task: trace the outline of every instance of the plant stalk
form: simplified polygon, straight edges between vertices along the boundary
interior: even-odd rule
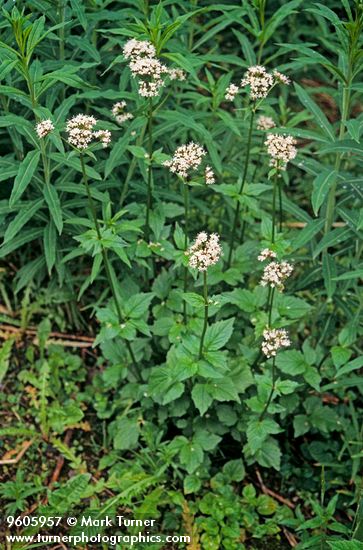
[[[245,186],[248,169],[252,137],[253,121],[254,121],[255,109],[253,108],[250,115],[250,122],[248,134],[247,146],[246,157],[242,179],[241,184],[239,191],[239,195],[241,195]],[[238,201],[235,212],[230,241],[229,253],[226,266],[227,270],[230,267],[232,258],[235,237],[241,205],[239,201]]]
[[[208,324],[208,298],[207,275],[207,270],[206,270],[204,271],[203,272],[203,284],[204,306],[204,321],[203,328],[200,341],[199,353],[198,360],[202,359],[203,355],[203,350],[204,340]]]
[[[124,324],[124,320],[116,291],[113,280],[107,252],[102,243],[102,236],[99,222],[97,216],[95,205],[91,193],[86,172],[86,168],[83,154],[80,152],[80,159],[83,178],[83,182],[85,186],[89,203],[98,239],[100,241],[102,258],[106,273],[107,279],[109,284],[116,308],[118,319],[120,324]],[[125,339],[126,346],[130,355],[133,366],[136,372],[138,372],[136,359],[130,342]]]
[[[272,371],[272,388],[265,406],[259,418],[259,421],[262,422],[267,412],[269,406],[272,400],[275,389],[276,369],[275,362],[276,358],[274,357],[273,356]]]
[[[149,101],[148,118],[148,123],[147,127],[148,131],[148,159],[149,161],[147,175],[147,203],[146,208],[145,231],[145,240],[149,243],[150,233],[150,212],[152,205],[152,169],[151,162],[153,150],[153,117],[152,100],[150,97]]]
[[[189,190],[187,182],[183,182],[184,207],[185,212],[184,225],[184,250],[186,253],[188,245],[189,223]],[[188,288],[188,270],[187,266],[184,266],[184,293],[186,293]],[[185,300],[183,302],[183,318],[184,324],[187,324],[187,304]]]

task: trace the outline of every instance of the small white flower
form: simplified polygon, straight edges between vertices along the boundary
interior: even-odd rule
[[[205,232],[200,232],[197,236],[194,243],[190,247],[187,253],[189,257],[189,266],[197,269],[202,272],[207,270],[209,266],[216,264],[222,254],[222,250],[219,241],[219,235],[214,233],[209,235]]]
[[[47,119],[38,123],[35,128],[38,136],[41,139],[45,137],[54,130],[54,126],[51,120]]]
[[[272,329],[266,328],[263,333],[264,340],[261,347],[262,351],[267,358],[275,357],[277,353],[280,349],[285,347],[289,347],[291,344],[288,333],[285,329]]]
[[[268,73],[265,67],[257,65],[249,68],[246,72],[243,79],[241,81],[241,87],[250,86],[250,96],[253,100],[266,98],[268,94],[274,83],[274,79],[272,75]]]
[[[265,286],[269,286],[272,288],[276,288],[281,292],[284,288],[284,283],[287,278],[292,274],[293,270],[293,266],[289,263],[285,261],[280,262],[272,261],[266,266],[265,266],[260,285]]]
[[[207,185],[210,185],[215,183],[215,177],[214,173],[212,169],[208,164],[205,168],[205,181]]]
[[[133,115],[131,113],[125,112],[126,106],[127,106],[126,101],[121,101],[115,103],[112,108],[112,113],[118,123],[121,124],[126,121],[129,120],[133,119]]]
[[[105,149],[110,143],[111,141],[111,132],[108,130],[98,130],[93,133],[93,137],[99,140],[102,144]]]
[[[171,160],[168,160],[163,163],[164,166],[168,167],[171,172],[175,173],[181,177],[186,178],[188,177],[191,171],[195,171],[199,167],[206,152],[204,148],[198,144],[191,141],[189,144],[180,146],[176,149]]]
[[[147,41],[140,41],[136,39],[129,39],[125,44],[123,48],[123,54],[126,59],[134,59],[142,57],[153,57],[157,54],[154,46],[151,42]]]
[[[274,70],[273,73],[273,75],[275,79],[278,83],[283,83],[281,84],[289,85],[291,82],[290,78],[285,75],[282,73],[276,70]]]
[[[285,170],[288,162],[296,157],[297,153],[296,144],[296,140],[292,136],[288,135],[272,134],[268,134],[265,143],[268,153],[271,157],[270,161],[270,165],[276,168],[280,169]]]
[[[276,125],[273,119],[272,118],[267,116],[261,115],[257,120],[257,129],[260,130],[268,130],[275,127]]]
[[[79,114],[67,121],[66,130],[68,134],[68,140],[70,144],[80,149],[86,149],[92,140],[94,136],[93,129],[97,121],[93,116]]]
[[[232,83],[227,88],[225,92],[225,99],[229,101],[233,101],[238,93],[239,91],[239,87],[236,85]]]
[[[182,69],[176,68],[172,68],[168,70],[169,78],[172,80],[186,81],[186,74]]]
[[[272,259],[276,258],[277,254],[273,251],[267,248],[265,249],[263,249],[258,257],[258,261],[264,261],[267,259]]]

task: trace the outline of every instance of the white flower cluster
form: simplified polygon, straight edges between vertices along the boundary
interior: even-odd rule
[[[177,68],[172,68],[168,70],[169,77],[172,81],[173,80],[185,81],[186,77],[186,73],[181,69]]]
[[[212,169],[208,164],[205,168],[205,181],[207,185],[210,185],[215,183],[215,177],[214,173]]]
[[[190,172],[198,169],[206,152],[204,148],[198,144],[191,141],[189,144],[179,146],[175,151],[171,160],[164,161],[163,165],[169,168],[172,173],[176,173],[179,177],[187,178],[190,174]]]
[[[250,96],[253,100],[265,98],[268,94],[274,83],[274,79],[272,75],[268,73],[265,67],[257,65],[249,68],[246,72],[243,79],[241,81],[241,87],[250,86]]]
[[[146,97],[154,97],[158,95],[162,87],[165,83],[165,77],[169,76],[171,80],[185,80],[185,73],[180,68],[170,69],[160,62],[156,55],[156,50],[152,43],[148,41],[140,41],[135,39],[131,39],[124,45],[123,52],[124,57],[129,60],[129,67],[133,76],[139,78],[139,87],[138,91],[141,96]]]
[[[198,271],[206,271],[211,266],[217,263],[222,254],[222,250],[219,241],[219,235],[214,233],[209,235],[205,232],[202,232],[197,235],[195,242],[191,246],[188,251],[189,261],[189,266],[198,269]]]
[[[270,162],[270,166],[283,170],[285,170],[288,162],[296,157],[297,153],[296,145],[296,141],[291,135],[268,134],[265,143],[268,153],[271,157]]]
[[[289,347],[291,344],[288,333],[285,329],[272,329],[266,328],[263,333],[264,340],[261,347],[262,351],[267,358],[275,357],[277,353],[281,348],[285,347]]]
[[[68,134],[68,142],[75,147],[79,149],[86,149],[94,138],[100,140],[104,147],[107,147],[111,140],[111,133],[107,130],[92,131],[97,122],[93,116],[81,114],[78,114],[67,121],[66,130]]]
[[[271,117],[262,115],[257,119],[257,129],[265,131],[274,128],[276,125],[274,121]]]
[[[35,128],[37,134],[40,139],[45,137],[51,132],[54,130],[54,126],[51,120],[47,119],[42,121],[37,124]]]
[[[258,261],[264,262],[266,259],[273,259],[277,257],[277,254],[273,251],[267,248],[261,251],[259,256],[258,257]]]
[[[273,75],[276,81],[282,84],[289,85],[291,82],[290,78],[275,69],[274,71],[273,69]]]
[[[284,283],[288,277],[292,274],[293,270],[293,266],[289,263],[285,261],[279,262],[273,261],[265,266],[263,274],[261,281],[261,286],[269,286],[272,288],[276,288],[281,291],[284,289]]]
[[[265,67],[258,65],[248,68],[243,78],[240,83],[240,87],[249,86],[251,99],[255,100],[260,99],[264,99],[268,94],[274,85],[278,83],[286,84],[290,84],[290,79],[286,76],[278,71],[274,70],[272,74],[268,73]],[[238,86],[234,84],[230,84],[226,90],[225,99],[230,101],[234,100],[239,90]]]
[[[238,93],[239,91],[239,87],[236,85],[232,83],[227,88],[225,94],[225,99],[229,101],[233,101]]]
[[[101,142],[104,148],[105,148],[110,144],[111,140],[111,132],[108,130],[99,130],[94,132],[93,136]]]
[[[133,119],[133,115],[131,113],[125,112],[126,106],[127,106],[126,101],[121,101],[115,103],[112,108],[112,113],[114,117],[119,124],[121,124],[126,121],[129,120]]]

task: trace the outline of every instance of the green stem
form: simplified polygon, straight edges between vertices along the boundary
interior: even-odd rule
[[[276,214],[276,198],[278,182],[278,174],[277,171],[273,182],[273,187],[272,208],[272,228],[271,241],[273,245],[275,241],[275,234]]]
[[[87,194],[88,200],[92,215],[98,239],[100,243],[103,262],[105,269],[107,278],[113,297],[119,322],[121,325],[125,321],[122,313],[112,275],[107,252],[102,243],[102,237],[100,225],[97,216],[95,205],[91,193],[86,172],[86,168],[83,154],[80,152],[80,158],[83,180]],[[135,356],[129,341],[125,340],[126,346],[130,355],[133,366],[137,373],[137,364]]]
[[[275,365],[275,357],[273,357],[272,370],[272,388],[265,406],[260,416],[259,421],[262,422],[267,412],[269,406],[272,400],[275,389],[276,368]]]
[[[241,195],[243,191],[246,180],[248,169],[250,154],[252,135],[253,123],[255,112],[254,107],[251,111],[249,128],[248,135],[246,156],[243,174],[241,184],[239,191],[239,195]],[[232,258],[235,236],[238,223],[239,216],[240,210],[240,202],[238,201],[235,212],[230,241],[229,253],[226,266],[227,270],[230,267]]]
[[[282,229],[283,218],[282,199],[282,182],[281,177],[278,182],[278,188],[279,208],[279,230],[281,233]]]
[[[187,182],[183,182],[184,207],[185,212],[184,227],[184,251],[187,251],[188,244],[189,224],[189,190]],[[186,293],[188,288],[188,270],[187,266],[184,266],[184,293]],[[183,302],[183,318],[184,324],[187,324],[187,310],[186,312],[187,304],[185,300]]]
[[[128,192],[128,189],[129,183],[132,177],[136,167],[137,163],[137,157],[134,156],[132,159],[130,164],[128,170],[123,188],[121,193],[120,200],[120,206],[121,208],[123,204]],[[145,124],[142,129],[139,137],[136,143],[139,146],[141,146],[143,142],[145,133],[146,132],[147,124]]]
[[[202,358],[203,354],[203,350],[204,340],[208,324],[208,297],[207,276],[207,271],[206,269],[203,273],[203,284],[204,306],[204,321],[203,328],[200,341],[199,354],[198,359],[200,360]]]
[[[153,117],[152,100],[150,97],[149,101],[148,118],[148,126],[147,124],[148,132],[148,160],[149,160],[147,176],[147,205],[146,209],[145,230],[145,240],[149,243],[150,233],[150,227],[149,222],[150,216],[150,212],[152,205],[152,171],[151,162],[153,150],[153,129],[152,127]]]
[[[268,324],[269,328],[271,326],[272,314],[274,297],[275,291],[275,287],[269,287],[268,302],[267,307],[268,305]]]

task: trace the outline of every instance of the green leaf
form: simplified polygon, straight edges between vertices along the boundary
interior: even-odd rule
[[[137,444],[139,436],[140,429],[137,417],[130,418],[124,417],[117,420],[116,423],[115,433],[113,443],[115,449],[120,450],[129,450],[135,448]]]
[[[335,181],[337,176],[336,170],[324,170],[314,179],[313,184],[313,190],[311,199],[313,210],[315,215],[318,215],[319,210],[325,199],[328,193],[330,188]]]
[[[13,187],[9,202],[9,205],[12,206],[17,202],[24,192],[29,184],[31,180],[39,162],[40,156],[40,151],[35,150],[30,152],[29,152],[23,161],[20,165],[17,176],[16,176]]]
[[[276,364],[279,369],[286,374],[294,376],[304,373],[306,369],[307,365],[303,355],[300,351],[294,350],[288,350],[279,353],[276,358]]]
[[[322,269],[323,276],[324,280],[324,284],[327,291],[327,295],[329,299],[332,298],[336,288],[335,275],[336,277],[336,266],[335,261],[333,256],[326,252],[323,254]]]
[[[208,390],[215,400],[219,401],[235,401],[240,402],[238,392],[235,385],[232,380],[228,378],[219,379],[216,383],[208,384]]]
[[[56,189],[53,185],[49,184],[45,184],[43,188],[43,194],[49,209],[50,213],[55,225],[58,229],[58,233],[61,234],[63,226],[62,210],[61,205],[58,194]]]
[[[198,476],[194,475],[186,475],[184,479],[183,484],[184,494],[186,494],[197,493],[201,487],[201,480]]]
[[[34,228],[27,231],[22,232],[6,244],[1,246],[0,251],[0,259],[6,256],[13,251],[27,243],[32,241],[41,236],[43,232],[43,228]]]
[[[335,229],[334,229],[325,235],[323,238],[314,249],[313,258],[316,258],[321,252],[329,247],[332,247],[336,245],[345,242],[349,238],[350,238],[352,234],[350,230],[344,227],[340,227]]]
[[[205,336],[204,345],[205,349],[209,351],[215,351],[223,347],[228,341],[232,335],[233,329],[234,318],[217,322],[207,328]]]
[[[145,313],[146,313],[153,298],[155,294],[151,293],[140,293],[132,296],[128,299],[124,305],[124,310],[125,316],[135,319],[141,317]]]
[[[213,399],[207,389],[207,384],[202,384],[198,383],[193,387],[192,394],[192,398],[195,405],[203,417],[204,414],[212,403]]]
[[[189,292],[187,293],[183,293],[182,297],[187,303],[196,308],[200,308],[205,306],[204,298],[200,295],[195,293]]]
[[[278,424],[272,419],[266,418],[262,420],[252,418],[248,423],[246,433],[249,446],[253,454],[264,445],[264,443],[270,434],[276,434],[281,432],[282,430]]]
[[[335,141],[335,135],[334,130],[332,126],[323,112],[318,105],[314,102],[306,91],[299,85],[295,83],[294,86],[297,94],[300,100],[306,109],[311,113],[318,124],[325,132],[329,138],[333,141]]]
[[[10,338],[4,342],[0,349],[0,383],[2,383],[8,369],[10,360],[12,347],[14,343],[14,339]]]
[[[55,263],[56,258],[57,242],[57,237],[56,228],[53,222],[51,220],[46,226],[44,230],[43,239],[44,254],[45,256],[48,273],[50,274]]]
[[[4,243],[13,239],[23,227],[35,214],[42,206],[44,202],[44,199],[39,199],[31,203],[22,206],[17,214],[13,220],[9,224],[6,230],[4,237]]]
[[[244,465],[242,459],[236,459],[228,462],[223,466],[223,473],[228,477],[229,481],[234,481],[239,482],[243,480],[246,474]]]

